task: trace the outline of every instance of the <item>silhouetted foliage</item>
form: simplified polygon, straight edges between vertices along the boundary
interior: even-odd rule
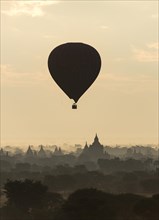
[[[144,198],[137,203],[134,208],[134,212],[140,217],[142,218],[140,219],[147,220],[158,220],[159,218],[159,195],[157,195],[150,198]]]
[[[112,160],[106,159],[99,159],[98,162],[99,167],[102,172],[107,173],[119,171],[126,171],[128,172],[138,170],[144,170],[145,168],[144,163],[142,161],[133,159],[121,160],[118,158],[114,158],[116,159],[110,159]]]
[[[48,191],[46,186],[40,182],[28,180],[27,179],[23,181],[8,181],[5,185],[5,192],[7,196],[8,200],[5,206],[0,209],[0,215],[2,218],[2,220],[159,220],[158,206],[159,208],[159,194],[154,195],[149,198],[143,196],[132,194],[121,194],[117,195],[103,192],[94,188],[81,189],[76,191],[69,195],[65,201],[60,194],[51,192]]]
[[[1,215],[7,220],[20,220],[24,219],[29,220],[35,219],[34,220],[52,219],[53,214],[56,213],[59,208],[64,201],[61,195],[57,193],[49,192],[47,186],[43,185],[42,183],[38,181],[34,181],[26,179],[27,180],[21,181],[12,181],[8,180],[4,187],[5,193],[8,199],[6,205],[1,210]]]
[[[23,209],[28,211],[31,208],[35,208],[39,207],[40,208],[44,206],[44,195],[46,195],[47,190],[47,186],[45,186],[39,182],[34,182],[31,180],[26,179],[25,181],[8,181],[5,185],[4,187],[5,191],[8,201],[8,205],[10,206],[14,205],[18,208]]]
[[[73,219],[80,220],[124,220],[158,220],[158,207],[159,203],[158,197],[146,198],[142,196],[130,194],[124,194],[116,195],[105,193],[101,191],[94,189],[82,189],[84,190],[79,190],[75,192],[70,195],[65,203],[62,207],[60,211],[57,219],[60,220],[75,220]],[[147,203],[142,203],[145,199]]]
[[[63,216],[59,219],[65,220],[69,219],[70,220],[75,220],[73,219],[80,220],[94,220],[105,219],[114,220],[116,214],[113,209],[112,203],[114,199],[114,196],[109,194],[105,194],[104,192],[94,189],[82,189],[84,190],[79,190],[70,195],[68,199],[64,205],[62,209]]]
[[[155,177],[157,178],[152,178],[144,180],[141,181],[141,185],[143,188],[145,192],[150,193],[159,193],[159,177]]]
[[[16,170],[19,171],[30,171],[31,167],[31,164],[27,163],[17,163],[15,167]]]

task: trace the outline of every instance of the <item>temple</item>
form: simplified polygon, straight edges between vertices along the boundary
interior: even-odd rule
[[[97,133],[92,144],[88,146],[87,141],[82,152],[80,156],[80,159],[85,160],[97,161],[100,158],[108,158],[110,157],[108,153],[104,151],[104,146],[100,143]]]
[[[29,146],[25,156],[28,158],[30,158],[34,157],[34,154],[33,149],[32,151],[30,144]]]
[[[46,156],[46,154],[45,150],[44,150],[42,145],[40,145],[40,149],[38,153],[38,157],[43,158],[47,157]]]

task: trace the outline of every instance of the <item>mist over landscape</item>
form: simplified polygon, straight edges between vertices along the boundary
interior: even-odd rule
[[[51,146],[46,146],[40,145],[37,147],[29,146],[25,151],[19,148],[15,148],[7,146],[0,150],[1,164],[1,177],[0,181],[1,193],[1,215],[6,219],[16,219],[26,218],[27,220],[34,219],[53,219],[66,220],[76,218],[80,220],[87,219],[99,219],[99,217],[113,220],[124,219],[143,220],[158,219],[158,206],[159,202],[158,198],[159,190],[159,148],[152,146],[141,146],[139,145],[126,147],[118,146],[111,147],[102,145],[97,133],[89,146],[86,141],[85,146],[78,145],[74,146],[74,151],[64,151],[62,148],[55,145]],[[90,205],[94,207],[94,211],[88,209]],[[80,203],[81,199],[85,201],[85,206]],[[125,200],[130,202],[125,204]],[[102,208],[101,212],[97,209]],[[25,203],[21,202],[25,199]],[[41,207],[43,211],[40,211]]]

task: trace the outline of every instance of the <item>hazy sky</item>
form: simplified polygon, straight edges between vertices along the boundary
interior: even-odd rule
[[[25,146],[29,144],[60,144],[64,143],[77,144],[84,144],[86,140],[91,143],[97,131],[102,144],[157,144],[158,128],[158,105],[157,101],[158,91],[158,85],[157,81],[158,75],[158,1],[63,1],[8,1],[5,0],[1,2],[2,25],[1,44],[1,119],[1,145],[18,145]],[[101,56],[102,60],[102,68],[99,76],[93,85],[81,98],[78,103],[78,110],[72,110],[71,108],[73,101],[69,99],[55,83],[50,76],[47,65],[48,55],[53,48],[65,42],[81,42],[90,44],[97,49]]]

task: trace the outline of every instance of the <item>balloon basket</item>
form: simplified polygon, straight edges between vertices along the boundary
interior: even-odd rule
[[[75,102],[72,106],[72,109],[77,109],[77,104]]]

